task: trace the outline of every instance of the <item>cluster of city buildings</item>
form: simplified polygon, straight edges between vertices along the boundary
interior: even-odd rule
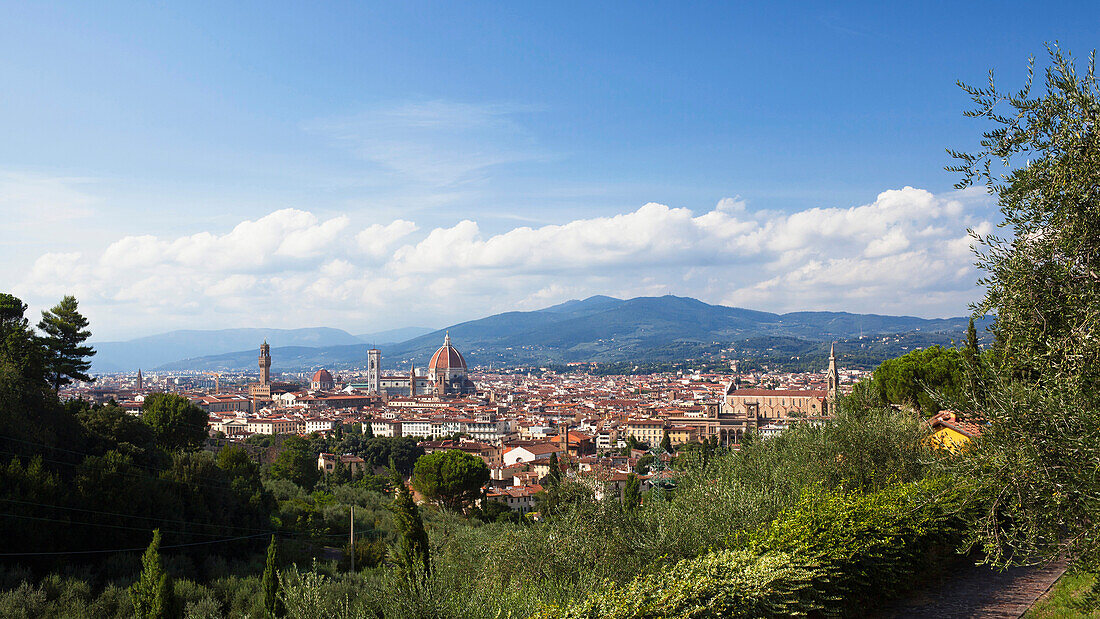
[[[843,384],[855,382],[861,372],[841,372],[832,353],[825,373],[719,374],[681,372],[633,376],[594,376],[583,372],[523,374],[484,371],[472,372],[448,335],[424,372],[383,374],[381,352],[369,350],[365,369],[335,375],[326,369],[284,380],[272,379],[270,349],[266,342],[260,347],[258,380],[225,388],[216,380],[213,391],[166,377],[122,377],[112,391],[110,381],[99,381],[88,393],[72,394],[95,399],[113,398],[123,406],[136,410],[147,392],[171,390],[187,397],[209,414],[210,431],[221,441],[241,441],[253,435],[329,433],[356,424],[377,437],[414,437],[427,452],[456,448],[486,460],[492,479],[486,495],[519,511],[529,511],[554,461],[570,475],[600,481],[597,492],[621,488],[647,450],[666,441],[675,448],[694,441],[736,447],[750,431],[768,437],[796,423],[819,423],[830,417]],[[320,454],[318,468],[331,472],[338,461],[355,471],[364,466],[361,459],[351,455]],[[657,473],[643,476],[643,483],[659,481],[662,457],[667,462],[668,454],[652,454]]]

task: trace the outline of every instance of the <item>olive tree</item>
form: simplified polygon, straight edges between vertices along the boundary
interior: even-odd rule
[[[992,380],[975,411],[990,422],[960,479],[977,481],[990,505],[974,528],[975,538],[983,543],[992,561],[1003,563],[1028,561],[1053,554],[1069,542],[1082,562],[1096,566],[1100,557],[1100,385],[1100,91],[1095,70],[1095,51],[1081,72],[1071,55],[1055,46],[1048,46],[1049,63],[1037,88],[1032,58],[1027,81],[1018,92],[1006,92],[997,85],[991,71],[988,87],[961,85],[977,105],[965,115],[991,123],[975,153],[950,151],[959,164],[948,169],[963,174],[958,188],[983,184],[996,199],[1004,218],[1000,233],[974,234],[986,294],[974,312],[996,314]]]

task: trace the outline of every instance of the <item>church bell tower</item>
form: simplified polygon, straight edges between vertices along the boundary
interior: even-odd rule
[[[371,349],[367,351],[368,363],[368,381],[369,389],[377,394],[381,394],[380,374],[381,376],[381,351],[377,349]]]
[[[835,343],[831,345],[830,351],[829,364],[827,375],[827,390],[828,414],[834,414],[833,408],[838,394],[839,384],[839,376],[836,363],[835,350]]]

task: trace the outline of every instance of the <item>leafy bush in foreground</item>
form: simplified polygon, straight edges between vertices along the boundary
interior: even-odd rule
[[[912,576],[935,565],[939,556],[952,553],[964,541],[965,521],[958,508],[960,503],[947,480],[930,478],[867,494],[846,494],[817,487],[804,490],[801,500],[754,536],[749,548],[721,551],[681,561],[667,571],[639,577],[624,586],[609,585],[580,602],[541,611],[534,616],[540,619],[703,617],[758,617],[801,616],[813,613],[836,615],[865,612],[869,605],[904,590]]]

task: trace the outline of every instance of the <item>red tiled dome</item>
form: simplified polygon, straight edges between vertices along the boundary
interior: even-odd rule
[[[459,369],[466,370],[467,366],[465,361],[461,354],[450,344],[449,333],[445,338],[444,344],[436,352],[433,356],[429,364],[429,370],[436,370]]]
[[[328,383],[333,383],[334,380],[331,374],[325,369],[319,369],[313,376],[310,383],[319,383],[323,384]]]

